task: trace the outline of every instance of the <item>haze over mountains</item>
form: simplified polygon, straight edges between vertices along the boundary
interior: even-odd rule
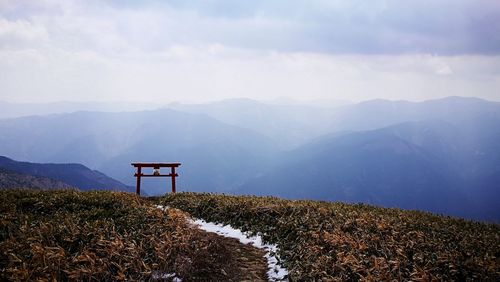
[[[43,103],[16,103],[0,101],[0,109],[3,109],[0,113],[0,119],[7,118],[15,118],[24,116],[39,115],[44,115],[58,113],[68,113],[78,111],[100,111],[109,112],[134,111],[152,109],[160,108],[157,104],[151,103],[114,102],[65,102]]]
[[[259,163],[268,159],[276,149],[270,139],[255,132],[222,123],[205,115],[189,114],[167,109],[153,111],[114,113],[90,112],[78,112],[71,114],[61,114],[42,117],[29,117],[0,121],[0,130],[5,133],[0,138],[1,147],[5,155],[21,160],[28,160],[38,162],[77,162],[99,170],[125,183],[134,184],[133,171],[130,165],[131,161],[152,161],[159,160],[183,162],[179,185],[190,190],[229,190],[237,185],[240,180],[240,176],[248,171],[254,171]],[[156,183],[157,192],[165,192],[165,187]],[[149,181],[144,182],[146,190]]]
[[[459,126],[439,121],[408,122],[370,131],[365,131],[324,138],[308,145],[284,154],[280,161],[264,175],[250,181],[243,187],[242,192],[252,188],[255,193],[295,198],[305,198],[369,203],[387,207],[398,207],[423,210],[495,220],[500,214],[498,203],[500,196],[499,184],[500,138],[500,117],[487,117],[477,118]]]
[[[376,100],[340,106],[325,106],[278,103],[264,103],[246,99],[236,99],[199,105],[171,104],[167,108],[147,111],[110,113],[90,111],[15,118],[0,120],[0,154],[19,160],[38,162],[66,162],[81,163],[130,185],[134,185],[133,170],[129,163],[136,161],[181,161],[179,184],[180,190],[278,195],[283,197],[358,202],[387,206],[426,210],[467,217],[496,221],[500,220],[499,200],[500,164],[500,103],[471,98],[450,97],[417,103],[402,101]],[[164,193],[166,184],[161,181],[149,180],[144,183],[147,193]]]

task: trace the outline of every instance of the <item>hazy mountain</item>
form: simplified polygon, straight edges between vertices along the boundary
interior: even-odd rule
[[[373,100],[355,104],[349,104],[344,101],[314,101],[300,103],[292,100],[276,100],[265,102],[260,102],[248,99],[230,99],[216,102],[200,104],[181,104],[177,103],[169,104],[168,108],[184,112],[198,114],[205,114],[224,123],[251,130],[269,137],[282,149],[291,149],[307,143],[313,139],[332,132],[375,129],[408,121],[420,121],[430,119],[439,119],[451,122],[455,122],[485,113],[500,113],[500,103],[487,101],[475,98],[449,97],[444,99],[432,100],[418,103],[403,101]],[[84,110],[106,112],[115,112],[155,108],[162,106],[149,103],[99,103],[95,102],[81,103],[64,102],[43,104],[39,103],[12,103],[0,102],[0,118],[59,113],[67,113]],[[94,156],[89,156],[88,160],[90,165]],[[91,125],[96,127],[95,120]]]
[[[440,121],[410,122],[371,131],[356,132],[326,137],[293,151],[283,154],[280,161],[268,173],[249,182],[242,187],[243,192],[251,191],[260,194],[269,194],[292,198],[308,198],[326,200],[372,203],[377,205],[426,210],[468,217],[500,221],[500,190],[498,184],[500,171],[500,117],[486,115],[463,122],[460,126]]]
[[[420,102],[397,101],[381,100],[372,100],[338,108],[334,112],[332,119],[332,124],[328,131],[333,132],[348,130],[371,130],[410,121],[440,120],[452,123],[459,123],[464,120],[468,120],[485,114],[500,115],[500,102],[492,102],[476,98],[458,97],[448,97],[445,98]]]
[[[500,103],[473,98],[455,97],[446,98],[421,102],[393,101],[385,100],[372,100],[355,104],[339,103],[333,105],[327,101],[312,103],[299,103],[287,100],[277,100],[264,103],[248,99],[230,99],[217,102],[201,104],[171,104],[167,107],[185,112],[205,114],[222,122],[255,131],[267,136],[272,139],[283,149],[293,149],[323,135],[347,131],[371,130],[410,121],[422,121],[430,119],[441,120],[456,123],[487,113],[494,114],[500,114]]]
[[[65,102],[43,103],[15,103],[0,101],[0,119],[7,118],[15,118],[24,116],[39,115],[44,115],[60,113],[69,113],[79,111],[99,111],[110,112],[133,111],[156,109],[162,107],[154,103],[119,102]]]
[[[280,148],[292,148],[308,142],[311,137],[316,137],[325,134],[329,132],[334,107],[319,107],[307,105],[296,104],[289,101],[284,102],[276,101],[273,103],[264,103],[249,99],[230,99],[217,102],[202,104],[171,104],[167,107],[184,112],[205,114],[222,122],[236,126],[253,130],[267,136],[276,142]]]
[[[16,158],[39,162],[77,162],[99,170],[123,182],[131,185],[135,184],[131,162],[136,161],[148,161],[181,162],[179,187],[192,190],[225,191],[233,189],[247,178],[262,170],[261,165],[266,164],[276,150],[271,139],[252,131],[225,124],[205,115],[183,113],[176,111],[166,109],[154,111],[111,113],[91,112],[82,112],[36,117],[25,117],[0,121],[0,153]],[[165,192],[165,179],[159,180],[147,179],[144,184],[144,188],[154,188],[158,191]]]
[[[35,176],[27,174],[16,172],[2,168],[0,168],[0,189],[24,188],[39,189],[65,189],[72,188],[72,186],[63,182],[52,179],[45,177]]]
[[[312,107],[327,108],[332,109],[344,106],[353,104],[353,102],[348,100],[336,99],[319,99],[297,100],[292,98],[282,97],[274,99],[265,101],[263,102],[270,105],[287,106],[305,106]]]
[[[38,163],[22,162],[15,161],[6,157],[0,156],[0,168],[17,173],[37,177],[31,180],[42,181],[48,185],[51,184],[40,178],[49,178],[53,180],[55,185],[61,186],[60,181],[70,186],[85,190],[95,189],[100,190],[116,190],[133,192],[133,188],[109,177],[98,171],[90,169],[80,164],[56,164],[50,163],[42,164]],[[60,184],[56,183],[57,180]],[[23,179],[27,179],[25,176]]]

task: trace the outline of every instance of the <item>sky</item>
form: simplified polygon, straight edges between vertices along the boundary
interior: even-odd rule
[[[133,1],[129,0],[0,0],[0,100],[14,102],[96,101],[185,102],[203,102],[231,98],[249,98],[263,100],[286,98],[299,100],[334,99],[357,101],[383,99],[419,101],[450,96],[468,96],[500,101],[500,0],[369,0],[254,0],[250,1],[212,0]]]

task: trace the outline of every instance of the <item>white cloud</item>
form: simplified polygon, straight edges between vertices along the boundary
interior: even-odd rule
[[[48,34],[45,28],[42,26],[33,25],[33,24],[26,20],[9,21],[5,19],[0,18],[0,48],[17,48],[21,49],[23,48],[32,47],[36,43],[37,45],[42,44],[48,39]]]
[[[202,101],[234,97],[250,97],[262,99],[286,96],[299,99],[330,98],[360,100],[381,97],[385,98],[418,100],[451,95],[476,95],[494,100],[500,88],[498,78],[500,74],[498,69],[492,73],[495,67],[500,65],[500,57],[488,57],[488,63],[475,56],[441,57],[418,55],[378,56],[347,56],[305,53],[265,52],[231,48],[220,45],[208,46],[174,46],[161,52],[131,52],[113,57],[90,51],[66,51],[47,49],[35,51],[0,51],[0,72],[5,74],[0,80],[1,93],[16,93],[16,96],[1,97],[8,100],[141,100],[165,102],[178,100],[185,101]]]
[[[380,54],[315,52],[323,43],[336,44],[332,41],[317,41],[317,38],[328,38],[329,18],[346,8],[346,2],[329,2],[332,7],[316,3],[309,10],[306,2],[299,1],[291,7],[268,7],[267,1],[258,2],[251,12],[232,10],[229,14],[221,8],[209,11],[155,3],[139,7],[131,6],[110,5],[100,1],[19,1],[0,2],[0,100],[18,101],[96,100],[201,101],[235,97],[248,97],[262,99],[278,97],[306,98],[332,98],[356,100],[380,98],[419,100],[451,95],[475,96],[499,100],[500,80],[500,56],[470,55],[432,55],[425,52],[409,53],[384,53]],[[332,23],[347,24],[345,32],[349,33],[352,21],[375,20],[389,8],[374,2],[368,6],[353,4],[362,17],[336,20]],[[411,43],[423,34],[410,32],[404,37],[390,29],[385,36]],[[356,9],[346,15],[356,15]],[[308,44],[316,47],[308,50]]]

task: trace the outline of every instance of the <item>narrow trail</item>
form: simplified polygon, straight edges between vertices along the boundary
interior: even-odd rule
[[[239,243],[253,246],[265,251],[265,256],[267,263],[267,275],[268,281],[274,282],[279,281],[288,281],[288,270],[282,266],[280,262],[279,257],[277,254],[278,250],[277,246],[273,244],[264,244],[260,235],[253,235],[243,232],[228,225],[219,224],[198,219],[192,222],[201,229],[210,232],[215,233],[224,237],[237,239]]]
[[[227,265],[232,269],[228,272],[227,281],[268,281],[267,274],[267,261],[265,257],[265,251],[252,246],[240,243],[237,239],[224,237],[211,232],[203,231],[210,240],[221,242],[229,251],[233,259],[233,263]],[[233,273],[230,277],[229,273]]]
[[[184,215],[187,223],[198,232],[202,232],[204,238],[215,246],[220,246],[217,249],[218,254],[229,259],[217,267],[217,281],[266,281],[270,281],[268,274],[268,261],[266,257],[266,249],[258,248],[249,243],[245,244],[238,239],[225,236],[216,233],[212,231],[208,231],[200,226],[198,221],[194,221],[188,214],[177,209],[160,206],[155,206],[159,209],[173,211]],[[207,273],[207,281],[213,281],[209,273]],[[221,273],[225,279],[221,280]]]

